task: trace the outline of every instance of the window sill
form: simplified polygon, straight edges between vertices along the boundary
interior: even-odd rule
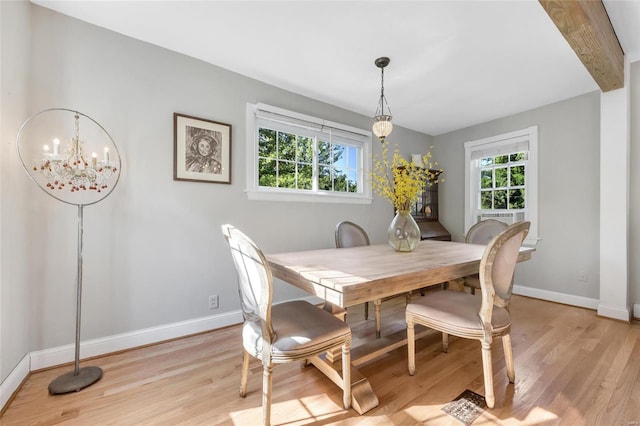
[[[352,194],[343,194],[314,193],[288,192],[263,190],[246,190],[248,200],[257,201],[275,201],[298,202],[323,203],[336,204],[372,204],[372,198],[365,196],[356,196]]]
[[[543,239],[535,236],[530,236],[528,235],[523,242],[523,246],[534,247],[534,249],[537,245],[537,243]]]

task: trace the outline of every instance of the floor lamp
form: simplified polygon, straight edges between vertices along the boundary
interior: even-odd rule
[[[51,395],[78,391],[98,381],[102,376],[102,370],[98,367],[92,366],[79,368],[81,319],[83,248],[83,208],[101,201],[111,194],[120,179],[121,161],[117,146],[107,131],[97,122],[90,117],[75,110],[60,108],[52,108],[38,112],[27,119],[22,125],[17,135],[16,144],[17,153],[27,174],[44,192],[61,202],[77,206],[78,217],[77,230],[76,320],[74,370],[58,377],[50,383],[48,390]]]

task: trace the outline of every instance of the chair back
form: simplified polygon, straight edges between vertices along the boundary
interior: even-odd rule
[[[257,329],[262,329],[262,336],[265,341],[272,342],[274,334],[271,324],[271,309],[273,293],[273,280],[270,267],[263,253],[251,239],[232,225],[226,224],[221,227],[224,236],[229,245],[237,274],[241,306],[245,323],[252,322]]]
[[[506,223],[493,219],[486,219],[488,220],[481,221],[473,225],[467,232],[465,242],[472,244],[480,244],[485,245],[489,243],[494,237],[509,227]]]
[[[484,320],[488,319],[490,323],[492,309],[494,304],[508,309],[513,287],[513,277],[520,248],[529,231],[530,222],[517,222],[492,239],[485,250],[480,264],[479,273],[482,296],[481,316]]]
[[[341,221],[336,225],[335,232],[335,243],[337,248],[344,248],[361,246],[370,245],[370,240],[365,230],[355,223],[348,221]]]

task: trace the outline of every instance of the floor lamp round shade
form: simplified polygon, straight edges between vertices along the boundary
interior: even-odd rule
[[[20,128],[16,141],[16,150],[25,170],[34,183],[49,195],[61,202],[77,206],[78,215],[77,228],[77,272],[75,354],[74,370],[60,376],[51,382],[48,388],[50,395],[76,392],[100,380],[103,373],[99,367],[91,366],[79,368],[82,289],[83,243],[83,206],[94,204],[105,199],[116,188],[121,172],[121,160],[117,147],[108,132],[94,119],[76,110],[60,108],[42,110],[28,118]]]
[[[26,172],[35,183],[49,195],[65,203],[75,205],[89,205],[97,203],[108,196],[116,186],[120,178],[121,161],[117,146],[107,131],[96,121],[87,115],[75,110],[59,108],[53,108],[40,111],[30,117],[23,123],[17,138],[17,153]]]

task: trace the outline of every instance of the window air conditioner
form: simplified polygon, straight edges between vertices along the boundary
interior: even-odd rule
[[[487,219],[491,219],[498,220],[507,224],[510,225],[516,222],[525,220],[525,211],[519,211],[517,212],[479,212],[476,216],[476,223]]]

